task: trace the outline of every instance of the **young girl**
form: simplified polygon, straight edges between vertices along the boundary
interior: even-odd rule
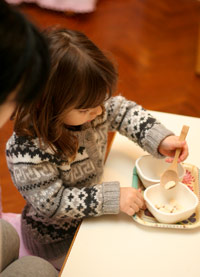
[[[118,131],[140,145],[144,149],[156,157],[173,156],[177,147],[182,148],[181,161],[187,157],[187,147],[185,142],[179,142],[175,136],[140,106],[133,102],[126,100],[123,96],[110,97],[116,87],[117,77],[116,69],[104,54],[82,33],[75,31],[63,29],[48,30],[47,35],[51,56],[51,72],[46,88],[41,98],[28,106],[19,108],[16,115],[15,131],[7,144],[7,161],[14,183],[27,202],[22,215],[22,230],[24,242],[27,248],[34,254],[49,260],[56,267],[60,269],[75,232],[82,218],[90,216],[99,216],[105,214],[117,214],[121,211],[131,215],[145,207],[143,198],[139,190],[129,187],[122,189],[117,181],[101,183],[105,155],[107,143],[107,131]]]

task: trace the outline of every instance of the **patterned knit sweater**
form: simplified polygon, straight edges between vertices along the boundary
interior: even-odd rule
[[[91,123],[87,123],[81,126],[80,130],[71,130],[72,134],[77,136],[79,143],[78,151],[75,159],[71,162],[64,161],[56,156],[48,146],[40,143],[38,138],[19,137],[14,132],[7,144],[6,152],[8,165],[14,184],[27,202],[22,214],[22,231],[24,242],[26,246],[32,254],[48,259],[58,258],[66,253],[68,249],[76,229],[82,218],[92,216],[99,216],[105,214],[117,214],[119,211],[119,202],[120,186],[116,179],[113,182],[101,183],[101,180],[107,143],[107,137],[108,131],[118,131],[133,141],[139,144],[142,148],[158,158],[161,157],[157,150],[160,143],[165,137],[171,135],[172,133],[140,106],[133,102],[127,100],[121,96],[117,96],[108,100],[105,105],[105,111],[102,116],[98,117]]]

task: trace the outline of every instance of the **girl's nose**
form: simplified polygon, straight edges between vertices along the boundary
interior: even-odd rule
[[[98,106],[94,108],[92,112],[92,114],[98,116],[96,115],[101,115],[102,113],[102,107],[100,106]]]

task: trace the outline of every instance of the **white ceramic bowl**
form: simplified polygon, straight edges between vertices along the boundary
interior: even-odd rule
[[[158,159],[150,155],[144,155],[137,159],[135,163],[136,168],[138,176],[139,176],[143,184],[146,188],[154,184],[156,184],[160,182],[160,178],[163,172],[168,168],[170,164],[166,162],[165,163],[165,159]],[[182,181],[184,174],[184,169],[182,165],[178,163],[178,170],[179,180]]]
[[[160,184],[156,184],[149,187],[144,191],[144,197],[147,207],[152,214],[159,222],[166,223],[176,223],[186,219],[190,217],[195,211],[197,207],[199,201],[197,196],[183,183],[179,182],[175,187],[169,190],[164,189]],[[171,213],[162,211],[155,206],[158,205],[168,205],[172,200],[179,204],[179,208],[177,212]]]

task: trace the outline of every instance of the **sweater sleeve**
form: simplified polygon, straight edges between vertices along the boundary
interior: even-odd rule
[[[115,214],[119,212],[119,200],[120,190],[118,182],[110,182],[99,184],[95,184],[90,187],[85,186],[80,188],[68,185],[64,183],[61,177],[61,172],[57,164],[53,161],[51,156],[38,150],[33,147],[28,147],[24,144],[11,143],[11,141],[7,143],[7,161],[9,169],[11,173],[12,179],[15,185],[26,201],[33,207],[35,214],[44,217],[61,219],[69,217],[78,219],[90,216],[99,216],[105,214]],[[67,169],[65,167],[65,175],[70,176],[71,172],[70,164]]]
[[[119,131],[121,134],[126,136],[130,139],[135,142],[146,151],[158,158],[163,157],[158,151],[158,147],[161,141],[166,137],[174,133],[167,129],[155,118],[142,107],[134,102],[126,100],[123,96],[117,96],[111,98],[107,101],[105,106],[107,113],[107,117],[109,124],[109,131]]]

